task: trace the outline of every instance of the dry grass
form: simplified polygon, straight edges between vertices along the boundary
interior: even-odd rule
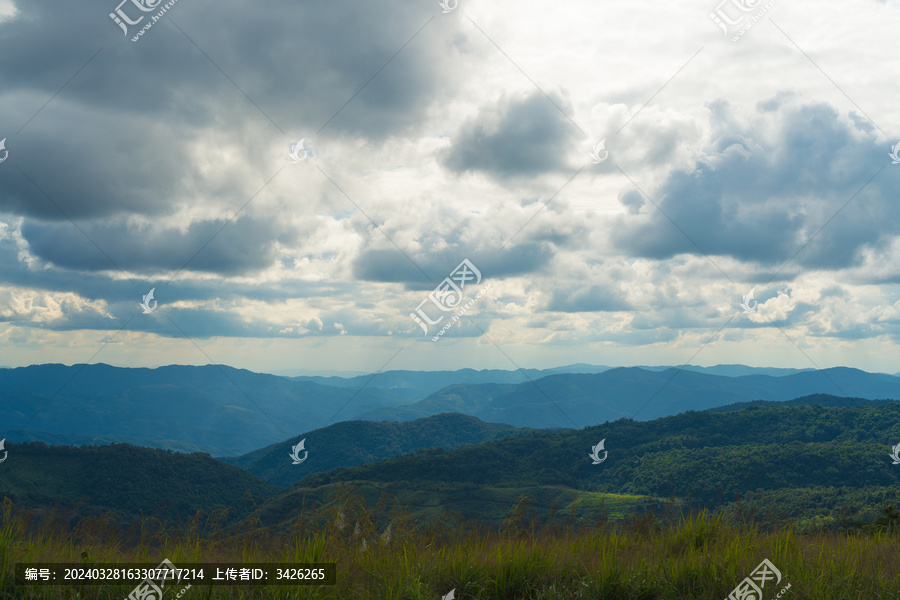
[[[0,529],[0,597],[8,600],[37,599],[122,600],[134,586],[16,586],[12,578],[16,562],[120,563],[141,561],[155,565],[168,557],[177,567],[192,562],[334,562],[337,566],[337,585],[312,587],[229,587],[194,585],[181,600],[260,599],[437,600],[455,587],[457,599],[538,600],[572,599],[721,600],[766,557],[784,574],[780,585],[765,588],[765,600],[790,583],[785,599],[816,600],[900,600],[900,540],[896,534],[874,533],[865,536],[828,533],[804,536],[788,529],[761,531],[751,522],[737,522],[703,511],[660,519],[648,514],[613,523],[600,516],[577,525],[570,515],[551,525],[536,525],[526,497],[513,507],[499,532],[451,517],[423,529],[414,529],[401,508],[385,498],[370,510],[350,490],[325,511],[303,511],[289,533],[275,534],[249,520],[240,529],[227,525],[228,510],[210,515],[200,513],[179,529],[166,529],[150,518],[123,529],[108,518],[84,520],[71,527],[68,514],[47,514],[38,518],[4,501]]]

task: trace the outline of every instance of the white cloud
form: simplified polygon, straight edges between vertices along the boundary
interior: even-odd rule
[[[696,361],[812,366],[769,318],[825,365],[851,356],[855,366],[883,371],[885,349],[897,354],[897,262],[900,245],[895,197],[900,169],[886,158],[900,124],[894,105],[900,68],[873,39],[891,40],[900,21],[900,8],[890,3],[781,1],[737,43],[728,42],[708,16],[716,2],[573,2],[547,9],[530,2],[467,3],[445,16],[435,3],[280,2],[263,12],[235,1],[208,7],[179,2],[178,22],[227,77],[170,26],[156,26],[133,45],[107,17],[57,2],[19,6],[0,0],[0,52],[18,59],[0,65],[0,136],[8,136],[12,160],[0,165],[0,293],[0,320],[17,358],[39,362],[86,361],[84,341],[125,323],[141,344],[118,356],[135,364],[158,362],[162,347],[185,343],[159,316],[134,315],[140,296],[156,284],[161,308],[198,340],[216,341],[224,363],[281,362],[290,344],[301,344],[321,369],[375,370],[383,349],[411,340],[418,351],[400,354],[392,368],[516,368],[465,319],[437,344],[424,344],[410,312],[464,257],[473,261],[493,287],[470,315],[516,363],[538,367],[567,362],[680,364],[696,354]],[[287,156],[291,138],[307,137],[314,154],[295,166]],[[757,285],[758,313],[740,315],[739,298]],[[610,160],[593,166],[586,154],[604,137]],[[101,45],[105,50],[54,96]],[[48,45],[60,60],[44,66]],[[419,30],[419,34],[385,67],[386,61]]]

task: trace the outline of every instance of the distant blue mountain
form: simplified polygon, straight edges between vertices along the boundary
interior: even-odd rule
[[[614,367],[578,364],[542,370],[537,369],[507,370],[486,370],[462,369],[454,371],[417,371],[399,370],[387,371],[376,374],[369,374],[352,377],[320,376],[300,376],[290,378],[296,381],[307,381],[330,386],[358,388],[363,385],[390,390],[407,398],[420,399],[450,385],[469,383],[520,383],[558,373],[601,373]]]
[[[557,374],[599,374],[618,367],[579,363],[547,369],[498,370],[484,370],[462,369],[454,371],[416,371],[400,370],[386,371],[375,375],[369,374],[350,376],[324,375],[307,375],[290,377],[297,381],[309,381],[324,385],[342,387],[359,387],[368,382],[369,386],[391,390],[408,398],[420,399],[448,386],[459,384],[518,384]],[[807,369],[752,367],[741,365],[719,365],[708,367],[688,365],[683,370],[730,377],[752,375],[784,376],[811,370]],[[650,371],[661,371],[682,367],[662,366],[642,366],[638,368]]]
[[[449,386],[418,402],[395,408],[383,407],[360,415],[363,419],[406,421],[444,412],[461,412],[488,422],[506,423],[518,427],[583,427],[623,418],[646,420],[677,414],[689,410],[702,410],[740,402],[751,402],[755,400],[783,401],[818,393],[869,399],[900,399],[900,378],[891,375],[866,373],[857,369],[841,367],[817,371],[813,370],[778,376],[767,375],[723,376],[673,368],[657,371],[631,367],[611,369],[597,374],[567,374],[553,375],[522,384],[466,384]]]
[[[220,456],[236,456],[279,442],[295,439],[298,434],[348,420],[409,421],[448,412],[466,414],[485,422],[537,428],[578,428],[623,418],[643,420],[741,402],[782,401],[817,393],[868,399],[900,399],[900,377],[845,368],[731,376],[709,372],[742,373],[747,367],[727,364],[709,368],[667,369],[578,365],[545,370],[425,372],[393,371],[355,378],[288,378],[217,365],[146,368],[119,368],[103,364],[70,366],[50,364],[0,370],[0,423],[10,442],[41,440],[50,443],[95,444],[119,442],[182,450],[199,450]]]
[[[750,367],[745,365],[733,364],[726,365],[718,365],[710,367],[705,367],[690,365],[685,366],[684,369],[695,372],[732,377],[751,375],[768,375],[776,377],[814,370],[810,368],[803,369],[787,368],[763,367]],[[648,366],[641,366],[642,369],[654,371],[664,371],[673,368],[679,368],[681,367],[661,366],[650,367]]]
[[[330,423],[354,418],[357,413],[384,406],[394,407],[408,401],[400,395],[377,388],[332,387],[219,365],[162,367],[154,369],[114,367],[106,364],[76,365],[46,364],[0,371],[0,421],[11,442],[45,441],[41,436],[60,433],[64,444],[96,436],[106,442],[137,443],[142,440],[157,448],[194,449],[222,455],[241,454],[289,437],[298,432],[322,427]]]

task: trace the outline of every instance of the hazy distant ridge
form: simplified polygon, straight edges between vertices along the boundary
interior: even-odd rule
[[[393,371],[360,378],[293,379],[218,365],[124,369],[103,364],[70,366],[51,364],[0,370],[0,420],[10,442],[38,439],[58,443],[88,443],[127,442],[183,450],[202,450],[218,456],[236,456],[330,425],[348,420],[409,421],[447,412],[467,414],[487,423],[504,423],[519,427],[584,427],[626,417],[640,420],[754,400],[780,401],[817,393],[854,396],[867,399],[900,399],[900,377],[847,368],[734,376],[716,375],[709,371],[738,373],[750,368],[737,365],[722,365],[708,369],[648,369],[575,365],[525,374],[517,371],[465,370],[450,372]],[[566,370],[588,371],[583,373],[557,372]]]

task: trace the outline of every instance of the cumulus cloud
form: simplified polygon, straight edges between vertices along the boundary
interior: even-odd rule
[[[436,3],[275,0],[260,6],[228,0],[211,5],[180,0],[134,44],[108,16],[118,2],[0,1],[0,137],[11,154],[0,166],[0,338],[23,357],[78,363],[75,351],[123,326],[143,341],[121,356],[158,365],[172,355],[158,348],[190,337],[214,341],[224,363],[289,361],[303,347],[305,359],[360,370],[380,368],[409,339],[422,351],[397,359],[421,368],[498,367],[533,359],[534,365],[628,360],[679,364],[702,347],[706,353],[738,349],[719,362],[795,361],[797,350],[772,323],[833,358],[869,343],[875,363],[896,352],[900,168],[889,164],[889,131],[900,131],[892,85],[900,72],[869,39],[890,39],[900,14],[890,3],[848,11],[834,2],[795,9],[822,15],[830,37],[814,36],[805,21],[791,23],[791,35],[829,76],[825,78],[768,22],[757,23],[737,44],[723,39],[715,23],[676,2],[659,5],[577,2],[547,12],[512,2],[466,4],[445,15]],[[438,344],[427,343],[409,313],[465,258],[477,266],[490,290]],[[744,316],[737,303],[755,285],[759,310]],[[287,149],[304,137],[311,155],[293,165]],[[153,287],[160,308],[144,315],[137,303]],[[588,153],[604,138],[610,159],[593,166]],[[140,358],[141,348],[156,348],[161,356]]]
[[[481,108],[476,116],[462,125],[449,148],[439,154],[442,164],[448,169],[457,173],[472,171],[483,172],[498,179],[520,176],[536,177],[568,167],[566,158],[578,138],[578,131],[560,110],[572,109],[559,97],[551,101],[536,89],[525,98],[504,98]]]
[[[764,103],[757,113],[741,117],[726,100],[710,104],[710,116],[717,128],[709,150],[693,169],[673,171],[661,186],[648,193],[661,210],[643,205],[633,189],[623,191],[620,199],[632,215],[618,219],[612,233],[617,245],[625,252],[662,260],[685,252],[728,257],[778,267],[804,248],[793,260],[805,268],[839,269],[859,264],[863,249],[884,247],[900,230],[900,208],[891,199],[897,176],[887,172],[873,179],[882,164],[883,145],[874,135],[841,118],[835,109],[827,104]]]

